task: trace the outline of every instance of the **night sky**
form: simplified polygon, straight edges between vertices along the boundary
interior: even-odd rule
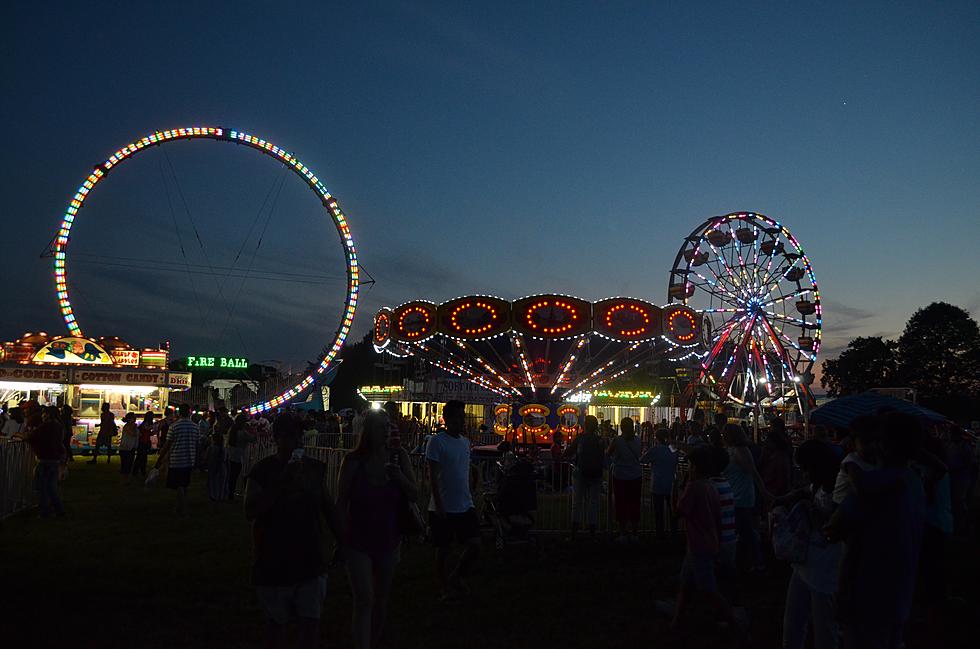
[[[486,3],[482,8],[458,3],[79,3],[18,3],[4,12],[4,126],[0,255],[4,291],[0,339],[11,340],[28,330],[65,331],[55,301],[49,260],[38,257],[56,231],[67,202],[93,165],[132,140],[157,129],[215,124],[255,133],[291,150],[317,173],[348,213],[361,260],[376,282],[359,304],[355,333],[364,334],[378,305],[480,292],[510,298],[554,290],[592,299],[625,294],[665,303],[669,269],[683,237],[708,216],[739,210],[759,211],[785,223],[803,244],[813,263],[825,306],[826,359],[857,335],[897,336],[912,311],[940,298],[980,314],[980,3],[913,3],[647,3]],[[118,335],[139,346],[171,338],[176,354],[230,354],[297,364],[314,357],[337,326],[344,287],[341,248],[316,199],[297,177],[256,152],[224,143],[187,141],[143,152],[100,184],[76,221],[69,253],[69,283],[79,319],[88,335]],[[265,278],[241,278],[247,268]]]

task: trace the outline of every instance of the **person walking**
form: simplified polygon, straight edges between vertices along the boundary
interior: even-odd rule
[[[130,484],[134,467],[134,463],[135,457],[139,443],[139,432],[136,423],[136,417],[135,413],[129,412],[124,417],[124,423],[119,448],[119,452],[121,464],[120,472],[123,484]]]
[[[446,428],[438,432],[427,445],[425,455],[429,469],[432,493],[429,505],[429,513],[432,541],[436,548],[436,570],[444,599],[453,599],[468,592],[465,580],[478,559],[480,552],[479,524],[471,493],[472,468],[470,464],[470,443],[465,434],[465,406],[461,401],[451,400],[443,407],[443,417]],[[454,540],[465,547],[455,568],[450,572],[448,566],[450,551]]]
[[[595,416],[587,415],[584,419],[582,433],[576,436],[564,453],[564,458],[569,459],[575,464],[572,474],[574,493],[571,528],[571,537],[573,541],[582,524],[587,524],[593,541],[596,536],[598,522],[600,494],[604,467],[604,449],[598,436],[599,422]]]
[[[807,487],[775,499],[775,503],[789,507],[801,502],[807,513],[809,536],[804,560],[792,564],[792,572],[786,593],[783,622],[783,649],[804,649],[809,629],[812,625],[815,649],[837,649],[838,643],[837,609],[835,598],[839,569],[843,548],[841,542],[829,542],[821,531],[837,507],[832,498],[839,464],[835,454],[823,443],[811,440],[802,444],[796,452],[796,460],[808,483]]]
[[[921,423],[912,415],[892,411],[884,419],[880,469],[857,473],[854,477],[854,489],[838,507],[824,531],[829,541],[845,540],[845,547],[841,565],[837,602],[845,649],[896,649],[903,645],[904,628],[911,611],[918,563],[926,520],[926,496],[922,481],[910,465],[910,460],[920,454],[923,435]]]
[[[148,457],[152,444],[152,438],[154,426],[153,421],[154,415],[152,411],[147,411],[142,422],[138,425],[138,443],[133,468],[133,474],[145,477]]]
[[[276,453],[261,460],[253,466],[246,481],[245,516],[252,523],[253,555],[251,578],[259,601],[268,619],[266,643],[268,647],[285,647],[287,624],[296,623],[296,646],[306,649],[320,647],[320,620],[327,587],[327,562],[323,547],[323,523],[324,519],[336,539],[343,539],[342,523],[329,490],[326,465],[305,455],[302,446],[302,427],[290,413],[277,416],[272,430],[276,445]]]
[[[731,604],[720,594],[715,573],[715,564],[719,549],[721,526],[720,503],[718,493],[708,480],[715,465],[712,448],[702,445],[691,451],[688,457],[690,466],[688,482],[676,505],[676,510],[685,519],[687,526],[687,545],[680,576],[680,586],[671,624],[672,631],[678,629],[693,597],[699,595],[712,605],[733,631],[743,626],[736,620]]]
[[[792,470],[792,457],[793,449],[791,441],[785,430],[785,423],[782,419],[774,418],[770,423],[765,442],[761,452],[761,458],[759,471],[766,489],[775,497],[783,496],[789,492],[792,486],[791,482]]]
[[[97,435],[92,458],[87,464],[96,464],[100,448],[105,447],[107,456],[107,463],[111,462],[112,448],[112,441],[118,430],[114,414],[111,412],[109,403],[103,402],[101,409],[99,431]]]
[[[651,464],[651,493],[654,512],[655,531],[658,539],[666,539],[668,518],[671,533],[676,529],[672,513],[670,500],[673,489],[678,459],[678,453],[669,445],[669,432],[667,428],[663,427],[655,431],[654,443],[641,458],[641,463]]]
[[[612,478],[615,513],[619,529],[618,543],[634,543],[639,541],[639,522],[641,510],[641,481],[642,475],[640,441],[636,434],[633,419],[625,416],[620,423],[621,435],[613,439],[607,451],[612,460]]]
[[[183,515],[186,511],[186,493],[197,457],[199,427],[190,418],[190,404],[181,404],[178,409],[178,419],[169,428],[166,442],[155,465],[155,469],[167,461],[167,476],[166,481],[167,487],[175,490],[176,496],[176,514]]]
[[[210,444],[207,449],[206,463],[208,476],[208,495],[212,503],[228,501],[228,495],[229,475],[228,464],[228,455],[223,436],[216,432],[210,435]]]
[[[770,494],[766,491],[748,446],[748,440],[741,427],[736,424],[727,424],[723,431],[723,438],[729,455],[730,461],[724,472],[724,476],[728,481],[732,489],[735,508],[735,519],[738,536],[738,544],[745,559],[751,563],[752,570],[760,573],[765,571],[756,522],[755,509],[758,494],[766,500],[771,500]]]
[[[233,501],[237,493],[238,481],[241,474],[247,450],[248,444],[255,441],[255,436],[251,434],[248,424],[248,416],[244,413],[239,413],[235,418],[228,432],[228,456],[229,460],[228,481],[228,499]]]
[[[340,471],[337,507],[345,525],[344,557],[353,595],[352,646],[356,649],[370,649],[377,646],[382,634],[387,614],[389,596],[396,567],[400,559],[401,534],[398,523],[399,511],[407,503],[417,500],[418,492],[408,452],[390,436],[394,424],[384,412],[372,411],[365,416],[360,437],[352,451],[345,456]]]
[[[72,444],[75,422],[73,409],[69,404],[64,404],[61,409],[60,416],[63,428],[63,443],[65,447],[67,458],[67,462],[74,462]]]
[[[12,439],[20,434],[23,430],[25,421],[23,409],[20,407],[14,407],[9,410],[7,420],[3,423],[2,436],[7,439]]]
[[[33,451],[38,461],[34,475],[34,486],[37,491],[40,516],[45,518],[49,516],[52,508],[58,517],[65,515],[64,507],[60,497],[58,485],[60,469],[66,458],[66,454],[62,438],[62,428],[57,407],[50,406],[43,409],[40,415],[33,415],[35,420],[26,432],[25,439]]]

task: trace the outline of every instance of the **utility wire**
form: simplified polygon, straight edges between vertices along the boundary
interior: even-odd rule
[[[252,270],[259,250],[264,239],[265,234],[277,207],[286,178],[284,172],[280,178],[279,185],[260,234],[248,265],[245,272],[245,276],[242,279],[235,294],[234,302],[237,304],[247,279]],[[230,310],[221,331],[222,334],[228,326],[234,313]]]
[[[205,260],[213,276],[214,274],[210,259],[208,256],[201,237],[197,228],[185,197],[178,180],[175,169],[165,147],[162,150],[165,158],[171,171],[178,194],[182,202],[185,211],[189,219]],[[223,293],[220,281],[215,277],[215,281],[218,291],[218,296],[228,311],[231,312],[231,308]],[[244,351],[249,355],[248,350],[240,331],[235,326],[235,331]]]
[[[170,266],[178,261],[151,259],[106,255],[91,253],[77,253],[73,256],[87,258],[76,261],[76,263],[98,264],[102,263],[116,265],[120,262],[130,264],[134,267],[141,267],[150,270],[156,270],[158,265],[160,270],[173,270]],[[297,273],[267,269],[256,269],[251,272],[254,273],[295,278],[321,280],[344,280],[347,276],[306,273]],[[230,276],[240,277],[244,275],[239,268],[228,266],[212,266],[215,270],[238,273]],[[208,268],[203,264],[191,264],[186,264],[191,268]]]
[[[78,260],[74,263],[81,265],[98,266],[119,268],[157,272],[182,273],[189,272],[196,275],[212,275],[217,277],[230,278],[254,279],[260,281],[270,281],[301,284],[323,285],[340,283],[343,278],[330,278],[308,279],[268,276],[263,276],[255,274],[249,275],[238,273],[226,273],[201,270],[187,270],[178,268],[158,267],[150,267],[140,264],[134,264],[107,262],[101,262],[85,260]]]
[[[203,326],[207,329],[207,324],[204,313],[200,296],[197,290],[195,282],[188,263],[186,252],[177,222],[172,200],[163,167],[163,160],[158,160],[162,180],[164,189],[180,251],[184,261],[189,281],[201,321]]]

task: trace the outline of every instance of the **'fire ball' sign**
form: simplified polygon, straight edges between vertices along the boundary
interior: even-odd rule
[[[201,356],[187,356],[187,368],[194,368],[234,369],[246,369],[250,366],[247,358],[239,357],[223,357]]]

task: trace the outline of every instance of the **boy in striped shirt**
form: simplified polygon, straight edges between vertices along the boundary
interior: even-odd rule
[[[736,529],[734,495],[730,484],[722,473],[729,463],[728,452],[722,447],[712,447],[712,453],[714,464],[710,481],[718,493],[720,502],[721,518],[721,531],[720,535],[718,560],[720,577],[725,580],[733,578],[736,570],[736,546],[737,536]]]
[[[159,467],[164,461],[168,462],[167,487],[175,489],[177,498],[176,514],[181,515],[185,513],[186,490],[189,485],[191,474],[196,461],[199,432],[199,427],[190,418],[190,408],[188,404],[181,404],[178,411],[179,419],[170,426],[166,442],[154,467]]]

